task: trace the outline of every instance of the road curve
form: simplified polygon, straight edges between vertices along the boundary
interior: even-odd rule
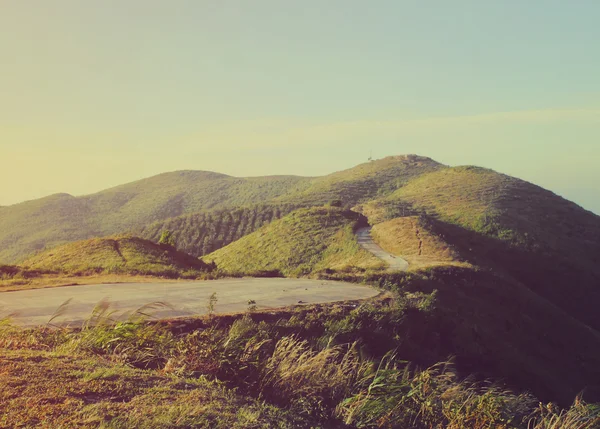
[[[187,317],[206,314],[210,295],[216,291],[217,301],[214,307],[215,313],[227,313],[247,311],[249,300],[255,301],[258,309],[278,308],[298,304],[311,304],[371,298],[379,293],[376,289],[351,283],[302,279],[270,278],[244,278],[174,283],[143,283],[87,285],[7,292],[0,292],[0,319],[10,316],[13,323],[23,326],[45,325],[61,305],[71,298],[63,313],[52,322],[56,324],[68,324],[77,325],[90,316],[95,305],[104,300],[110,302],[110,309],[121,315],[133,312],[150,303],[162,302],[169,305],[152,312],[153,316],[158,318]]]
[[[371,231],[372,227],[363,227],[358,229],[356,233],[358,242],[360,246],[388,264],[388,271],[406,271],[409,265],[407,261],[401,258],[387,252],[374,242],[371,235]]]

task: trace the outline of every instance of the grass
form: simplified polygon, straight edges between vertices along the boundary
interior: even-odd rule
[[[289,413],[261,401],[237,394],[217,381],[209,381],[203,378],[184,378],[153,371],[145,371],[106,361],[99,357],[26,350],[1,350],[0,358],[0,427],[105,428],[246,428],[250,427],[277,428],[310,427],[306,422]]]
[[[220,269],[226,272],[250,274],[260,272],[276,272],[286,276],[297,276],[306,275],[321,270],[331,269],[347,271],[383,268],[383,263],[358,246],[353,230],[360,218],[354,213],[333,207],[321,207],[296,211],[221,249],[205,257],[206,261],[214,261]]]
[[[23,276],[17,275],[0,279],[0,292],[6,292],[22,290],[35,289],[93,284],[143,283],[149,283],[156,282],[157,277],[141,275],[115,274],[110,274],[98,273],[86,275],[73,275],[57,273],[51,273],[41,274],[37,272],[35,275],[27,275]],[[160,282],[171,282],[186,281],[189,279],[174,279],[161,277]]]
[[[134,234],[157,243],[163,230],[172,231],[175,242],[178,249],[194,256],[200,257],[227,245],[282,217],[299,208],[301,206],[288,204],[262,204],[231,209],[219,209],[188,214],[156,222],[142,227],[134,231]]]
[[[426,219],[416,216],[407,216],[376,224],[372,229],[372,237],[384,250],[401,257],[409,262],[409,269],[416,270],[434,266],[452,265],[459,266],[469,266],[461,260],[460,253],[431,230]]]
[[[129,232],[138,232],[146,226],[164,220],[207,210],[234,209],[248,206],[250,211],[258,204],[274,205],[319,206],[336,199],[341,199],[346,207],[391,192],[411,178],[438,168],[439,164],[427,158],[413,157],[391,157],[360,165],[352,169],[317,178],[289,176],[277,176],[238,178],[216,173],[199,171],[182,171],[167,173],[123,185],[91,195],[76,197],[66,194],[59,194],[2,208],[0,212],[0,263],[18,263],[29,254],[69,242]],[[187,251],[196,255],[196,236],[179,237],[180,245]],[[210,245],[227,244],[227,238],[212,237],[209,232]],[[216,227],[217,223],[207,222]]]
[[[0,422],[9,427],[145,427],[168,428],[178,427],[419,428],[499,428],[530,429],[563,428],[594,429],[600,421],[600,408],[577,397],[573,406],[563,409],[554,404],[542,403],[529,393],[519,393],[483,379],[464,378],[452,363],[435,360],[443,354],[430,354],[428,365],[406,362],[415,348],[432,349],[432,344],[410,333],[436,312],[431,296],[412,294],[393,303],[378,301],[356,307],[349,305],[314,306],[275,314],[255,312],[238,316],[213,317],[191,321],[189,325],[169,322],[149,324],[138,318],[111,324],[109,308],[97,311],[82,330],[19,329],[4,323],[0,330]]]
[[[128,232],[154,222],[190,213],[213,209],[249,205],[259,202],[268,202],[285,193],[300,189],[311,179],[291,176],[279,176],[244,178],[237,178],[217,173],[197,171],[179,171],[160,175],[123,185],[91,195],[76,197],[66,194],[59,194],[3,208],[0,212],[0,261],[8,263],[18,262],[31,253],[68,242]]]
[[[65,245],[43,252],[30,258],[22,263],[26,270],[38,270],[53,271],[69,275],[112,274],[148,275],[177,278],[199,278],[214,268],[198,259],[179,251],[168,245],[161,245],[139,238],[131,236],[118,236],[116,237],[86,240]]]
[[[597,286],[600,281],[600,217],[550,192],[530,183],[489,170],[476,167],[440,168],[439,170],[416,178],[386,197],[363,204],[359,209],[375,224],[398,217],[419,216],[425,219],[431,231],[460,254],[461,259],[474,265],[487,268],[511,277],[596,330],[600,330],[600,315],[594,303],[600,300],[600,290]]]
[[[420,176],[387,197],[365,204],[363,210],[373,224],[397,217],[418,213],[508,242],[513,245],[541,251],[552,251],[567,248],[582,257],[594,248],[592,243],[600,238],[600,224],[597,216],[566,200],[546,190],[527,182],[486,169],[475,167],[456,167],[440,169],[432,173]]]
[[[434,171],[444,166],[429,158],[412,155],[392,156],[361,164],[355,167],[312,180],[309,185],[299,191],[287,193],[278,198],[277,201],[297,204],[312,205],[322,205],[334,200],[340,200],[345,207],[351,207],[356,204],[387,195],[407,184],[412,180],[424,174]]]

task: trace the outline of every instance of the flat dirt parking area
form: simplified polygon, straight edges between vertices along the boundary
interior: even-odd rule
[[[248,309],[250,301],[255,301],[258,309],[278,308],[298,304],[312,304],[365,299],[378,295],[379,291],[371,287],[342,282],[305,279],[267,278],[244,278],[178,283],[164,282],[86,285],[6,292],[0,293],[0,319],[9,316],[16,325],[27,326],[47,324],[62,304],[70,300],[53,321],[54,324],[77,324],[89,317],[94,307],[102,301],[109,302],[110,308],[120,315],[133,312],[146,305],[153,303],[161,303],[165,305],[151,311],[152,316],[159,318],[186,317],[207,314],[210,296],[215,292],[217,300],[214,306],[214,313],[227,313],[242,312]]]

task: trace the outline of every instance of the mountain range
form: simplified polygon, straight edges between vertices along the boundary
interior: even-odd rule
[[[168,270],[169,261],[183,261],[180,270],[203,269],[206,265],[191,263],[199,257],[231,275],[263,274],[336,278],[377,278],[389,285],[436,294],[436,309],[421,340],[437,361],[453,354],[466,374],[479,373],[499,377],[520,388],[532,389],[539,397],[568,402],[583,389],[594,398],[600,397],[600,248],[600,217],[557,195],[534,184],[487,169],[472,166],[448,167],[426,157],[407,155],[376,160],[322,177],[274,176],[238,178],[212,172],[186,171],[167,173],[82,197],[61,194],[0,208],[0,261],[41,270],[90,265],[77,257],[96,258],[92,245],[103,249],[103,264],[120,264],[121,258],[141,260],[136,269]],[[353,233],[359,225],[372,225],[372,236],[386,250],[409,261],[409,273],[386,274],[382,263],[359,247]],[[152,244],[168,229],[176,248],[196,258],[188,259],[182,254],[162,257]],[[126,233],[130,235],[76,244],[70,242]],[[133,252],[125,258],[114,250],[117,242]],[[146,257],[135,256],[135,249],[147,249]]]

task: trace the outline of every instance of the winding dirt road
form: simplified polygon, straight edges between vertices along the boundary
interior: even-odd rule
[[[0,319],[9,316],[16,325],[29,326],[46,324],[61,305],[70,299],[63,313],[52,322],[56,324],[79,324],[89,316],[96,305],[104,300],[110,304],[110,310],[114,310],[121,315],[133,312],[150,303],[161,302],[169,305],[152,311],[152,317],[161,318],[198,316],[208,312],[209,297],[216,291],[217,302],[214,307],[215,313],[230,313],[247,311],[250,300],[255,301],[258,309],[279,308],[292,305],[324,303],[348,300],[359,300],[376,296],[380,292],[373,288],[350,283],[304,279],[268,278],[244,278],[174,283],[101,284],[8,292],[0,292]]]
[[[371,235],[371,227],[364,227],[358,229],[356,233],[358,242],[361,246],[363,248],[385,262],[389,265],[388,271],[406,271],[409,265],[407,261],[401,258],[387,252],[374,242]]]

